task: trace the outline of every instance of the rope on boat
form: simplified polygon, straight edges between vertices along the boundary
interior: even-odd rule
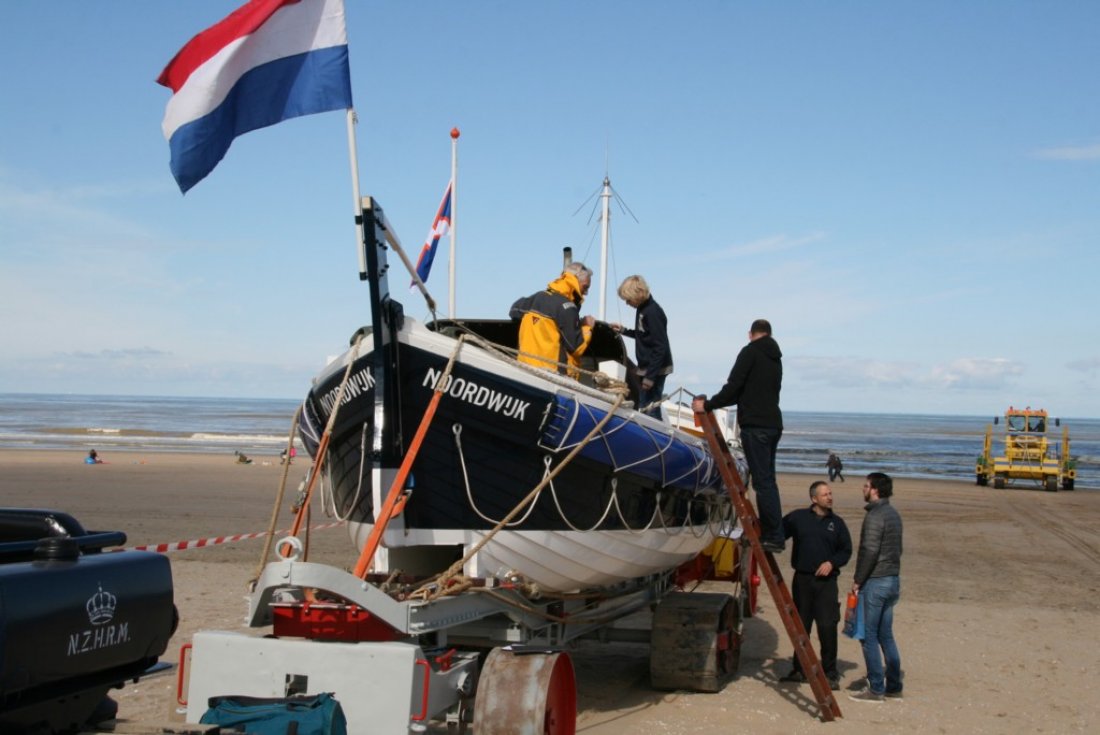
[[[462,424],[455,423],[452,427],[461,468],[468,501],[471,508],[481,519],[488,523],[495,524],[498,520],[488,516],[481,511],[474,498],[468,475],[461,438]],[[532,502],[524,516],[506,525],[521,525],[533,511],[536,503]]]
[[[351,348],[347,365],[344,375],[338,389],[333,409],[328,419],[310,470],[308,483],[304,495],[299,503],[290,535],[297,536],[308,508],[313,489],[319,476],[326,455],[332,432],[355,361],[358,355],[358,351],[364,335],[360,332]]]
[[[572,530],[578,532],[592,531],[601,526],[614,506],[624,529],[635,535],[644,533],[652,528],[656,520],[660,516],[662,528],[670,535],[677,535],[686,529],[690,529],[693,536],[700,538],[709,531],[714,515],[712,509],[707,508],[707,524],[703,531],[696,533],[690,523],[690,515],[685,515],[684,522],[676,529],[669,528],[664,522],[664,515],[660,509],[661,493],[657,494],[657,504],[652,515],[645,525],[639,528],[633,528],[623,514],[617,495],[617,478],[612,477],[611,481],[612,489],[608,502],[601,516],[594,525],[586,529],[580,528],[569,519],[563,509],[552,480],[548,483],[552,499],[562,521]],[[482,511],[477,504],[469,478],[461,437],[463,426],[456,422],[452,428],[469,507],[484,521],[493,524],[500,522]],[[508,522],[505,527],[521,525],[532,514],[541,493],[529,505],[527,510],[521,518]],[[553,460],[552,456],[548,455],[543,458],[544,466],[544,478],[549,474]],[[687,501],[691,504],[699,502],[698,498],[692,498]],[[701,501],[707,506],[714,505],[708,500]],[[662,453],[658,447],[658,454]]]
[[[619,392],[611,408],[580,443],[571,451],[555,469],[541,480],[519,503],[458,561],[454,563],[446,570],[435,578],[426,582],[411,593],[410,597],[416,595],[430,601],[451,593],[451,583],[456,580],[464,566],[501,530],[521,512],[528,504],[533,502],[538,495],[580,452],[587,444],[595,438],[625,400],[625,392]],[[458,581],[458,585],[463,585],[469,581]]]
[[[661,492],[656,496],[657,503],[649,520],[641,528],[633,528],[624,515],[617,497],[617,478],[611,478],[612,490],[608,503],[598,521],[587,529],[580,528],[573,523],[565,513],[556,492],[556,488],[552,480],[548,484],[552,499],[562,521],[572,530],[578,532],[588,532],[600,527],[614,508],[624,529],[635,535],[643,534],[652,528],[656,520],[660,518],[662,528],[670,535],[677,535],[687,529],[697,538],[701,538],[710,531],[713,522],[727,520],[720,516],[716,517],[711,506],[716,505],[708,499],[691,498],[688,502],[692,504],[702,502],[707,508],[707,524],[703,531],[696,533],[690,521],[690,515],[686,515],[682,524],[677,529],[670,528],[664,521],[664,515],[661,511]],[[462,426],[456,423],[451,429],[454,434],[468,502],[475,514],[487,523],[498,523],[498,520],[487,515],[477,505],[468,475],[461,438]],[[527,511],[521,518],[506,523],[505,527],[520,525],[529,517],[541,496],[541,492],[529,505]],[[543,461],[545,466],[544,477],[549,475],[553,457],[547,455]]]
[[[338,507],[335,494],[335,484],[331,474],[332,470],[331,466],[326,466],[325,471],[328,477],[327,492],[325,490],[326,485],[322,482],[321,502],[323,511],[327,515],[343,521],[349,521],[353,510],[358,506],[362,493],[364,477],[369,475],[362,470],[366,463],[367,448],[369,439],[368,432],[369,424],[363,421],[360,431],[360,448],[358,480],[356,490],[350,501],[344,503],[345,510],[342,514]]]

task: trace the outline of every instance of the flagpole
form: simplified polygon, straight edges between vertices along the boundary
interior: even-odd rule
[[[356,229],[356,249],[358,256],[360,280],[367,280],[367,269],[364,239],[362,206],[360,192],[360,183],[357,156],[357,144],[355,130],[357,119],[354,109],[349,107],[347,111],[347,125],[350,163],[354,203],[354,218]]]
[[[450,237],[449,284],[448,290],[449,294],[448,314],[451,319],[455,318],[456,309],[455,305],[456,259],[457,186],[457,142],[461,132],[455,126],[450,133],[452,141],[451,205],[449,233]]]

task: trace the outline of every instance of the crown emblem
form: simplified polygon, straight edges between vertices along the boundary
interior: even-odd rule
[[[108,592],[103,592],[101,584],[98,587],[98,592],[92,595],[88,600],[86,604],[86,608],[90,622],[94,625],[100,625],[111,621],[115,612],[117,601],[116,596]]]

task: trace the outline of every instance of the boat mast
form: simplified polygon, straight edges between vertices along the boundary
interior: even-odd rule
[[[609,228],[611,188],[609,178],[606,174],[601,195],[602,201],[601,255],[598,320],[605,321],[606,296],[606,286],[608,263]]]

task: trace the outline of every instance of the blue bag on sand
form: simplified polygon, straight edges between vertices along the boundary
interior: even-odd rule
[[[341,706],[331,693],[280,698],[259,698],[243,696],[222,696],[209,698],[208,707],[199,723],[219,725],[225,731],[236,729],[253,735],[347,735],[346,720]]]
[[[863,640],[865,636],[864,619],[864,601],[862,595],[855,593],[849,593],[845,613],[843,632],[844,635],[855,640]]]

